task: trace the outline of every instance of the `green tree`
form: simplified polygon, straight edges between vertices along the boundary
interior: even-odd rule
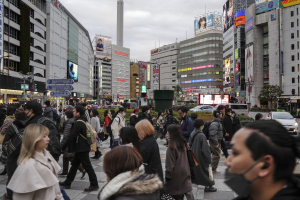
[[[176,87],[175,85],[174,91],[174,95],[176,102],[175,101],[176,105],[181,105],[180,101],[181,102],[182,102],[182,98],[183,94],[182,88],[178,85]]]
[[[261,100],[270,102],[271,104],[271,109],[273,106],[272,102],[277,100],[277,98],[280,97],[283,92],[279,86],[277,85],[266,85],[262,87],[260,92],[259,97]]]

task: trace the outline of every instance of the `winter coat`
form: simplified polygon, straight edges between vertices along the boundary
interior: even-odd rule
[[[150,123],[153,125],[153,123],[152,116],[149,114],[151,113],[147,114],[147,117]]]
[[[26,125],[27,126],[31,124],[41,124],[45,126],[49,129],[49,133],[48,137],[49,137],[51,142],[49,144],[47,148],[47,149],[54,158],[55,160],[59,160],[59,156],[61,155],[60,140],[60,135],[56,126],[53,121],[48,118],[44,117],[41,115],[35,115],[29,119]]]
[[[106,184],[101,190],[98,195],[98,200],[160,200],[160,195],[159,190],[162,188],[163,184],[159,178],[155,175],[149,175],[145,174],[145,171],[143,165],[136,171],[130,171],[119,174]]]
[[[106,128],[108,126],[112,119],[110,118],[112,117],[106,116],[104,120],[105,124],[104,122],[104,128]]]
[[[96,116],[97,117],[92,117],[91,121],[91,125],[93,126],[96,131],[96,133],[100,133],[100,121],[98,117]]]
[[[241,127],[241,125],[239,117],[236,115],[234,115],[232,125],[233,123],[233,134],[238,131]]]
[[[157,124],[159,125],[159,128],[163,129],[163,118],[164,120],[163,116],[159,116],[157,120]]]
[[[169,114],[165,117],[165,123],[164,128],[167,129],[169,125],[174,124],[178,124],[179,122],[178,121],[173,115]]]
[[[182,152],[172,148],[168,147],[166,154],[166,160],[165,169],[166,167],[165,176],[166,180],[165,187],[165,191],[171,195],[178,195],[186,193],[192,191],[192,185],[191,178],[190,169],[188,161],[187,153],[186,151]]]
[[[1,128],[0,134],[5,135],[6,133],[7,128],[12,124],[15,119],[15,116],[13,115],[11,116],[7,116],[5,120],[4,121],[4,122]]]
[[[61,148],[62,148],[68,138],[71,131],[71,129],[75,120],[75,118],[70,118],[72,119],[67,120],[64,125],[64,130],[63,134],[64,134],[62,139],[61,142]],[[74,153],[70,153],[68,152],[68,148],[65,148],[67,149],[63,150],[64,157],[68,158],[72,158],[74,157]]]
[[[54,112],[52,107],[48,106],[50,107],[47,106],[44,110],[43,116],[48,118],[53,121],[53,112]]]
[[[151,120],[150,122],[148,116],[146,113],[142,112],[141,111],[138,115],[137,122],[136,123],[140,122],[141,121],[147,119],[151,124]]]
[[[89,152],[91,148],[86,139],[84,138],[87,138],[87,129],[85,123],[82,122],[78,120],[81,120],[87,122],[86,116],[84,115],[79,116],[81,117],[76,118],[70,132],[69,136],[62,146],[62,150],[65,150],[67,147],[69,153],[78,152]]]
[[[186,115],[181,122],[180,128],[179,128],[182,135],[186,140],[187,143],[189,140],[190,135],[194,129],[194,123],[192,119],[187,115]]]
[[[22,162],[18,167],[7,186],[7,187],[13,191],[13,199],[16,200],[41,200],[39,199],[48,200],[63,200],[58,181],[57,174],[61,169],[61,168],[48,151],[44,150],[44,151],[40,153],[36,152],[36,160],[33,158],[31,158],[25,162]]]
[[[223,128],[221,120],[217,118],[214,118],[209,128],[210,140],[214,145],[218,145],[218,142],[222,140],[223,138]]]
[[[6,117],[6,116],[5,112],[1,111],[4,109],[0,108],[0,126],[1,128],[3,124]]]
[[[130,125],[134,127],[135,126],[137,122],[137,117],[138,119],[137,115],[136,115],[133,113],[132,112],[130,119]]]
[[[121,128],[125,127],[126,125],[126,120],[123,115],[119,113],[114,119],[113,123],[111,125],[112,134],[114,138],[114,139],[118,139],[119,137],[120,132]]]
[[[227,141],[230,141],[233,135],[233,126],[231,118],[231,116],[227,114],[225,114],[225,116],[223,118],[223,125],[226,131],[229,135],[229,137],[225,137],[226,142]]]
[[[200,129],[195,129],[192,133],[190,138],[189,145],[197,160],[199,164],[199,165],[193,168],[195,179],[193,183],[197,185],[207,186],[211,186],[215,184],[214,181],[209,179],[209,173],[208,168],[209,170],[209,164],[211,164],[211,151],[209,145],[208,145],[206,137]]]
[[[162,181],[164,180],[163,177],[163,173],[161,161],[159,148],[157,143],[153,135],[152,135],[144,138],[140,143],[142,151],[143,162],[145,167],[145,170],[147,174],[158,174],[158,175]]]
[[[294,174],[290,179],[289,177],[286,187],[282,188],[271,200],[299,200],[300,198],[300,175],[298,174]],[[239,197],[238,197],[233,200],[252,200],[252,198],[250,197],[245,198]]]

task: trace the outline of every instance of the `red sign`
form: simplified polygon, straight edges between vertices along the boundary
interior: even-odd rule
[[[54,1],[54,5],[56,8],[58,3],[57,0]]]
[[[124,96],[119,96],[119,98],[124,98]]]
[[[153,54],[158,53],[158,49],[157,49],[153,51],[150,53]]]
[[[147,101],[148,97],[147,94],[145,98]]]
[[[115,51],[115,55],[120,55],[121,56],[128,57],[129,56],[128,53],[126,53]]]
[[[154,69],[153,72],[153,74],[158,74],[159,73],[159,69]]]
[[[235,71],[236,73],[239,72],[239,62],[236,62],[235,65]]]
[[[117,81],[126,82],[126,80],[124,79],[117,79]]]
[[[143,61],[139,61],[139,67],[142,68],[146,68],[145,62]]]

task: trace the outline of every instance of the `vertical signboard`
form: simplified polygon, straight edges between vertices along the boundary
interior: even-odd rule
[[[246,61],[245,66],[245,73],[246,79],[245,77],[245,82],[252,82],[253,80],[253,45],[252,45],[248,47],[247,47],[245,51],[245,63]]]
[[[247,20],[245,24],[245,33],[246,33],[252,29],[253,29],[253,16]]]
[[[235,52],[235,59],[238,59],[239,57],[239,49],[236,49]]]
[[[4,20],[3,16],[4,18],[3,13],[4,7],[3,3],[4,5],[4,0],[0,0],[0,56],[2,59],[0,59],[1,71],[2,69],[2,62],[3,58],[4,54],[3,49],[3,41],[4,37],[3,32],[4,27],[3,26],[4,21],[3,18]]]
[[[223,6],[223,32],[226,32],[234,23],[234,17],[235,19],[233,5],[233,0],[227,0],[227,1]]]
[[[146,67],[145,62],[143,61],[139,61],[139,67],[145,69]]]
[[[225,85],[229,84],[230,82],[230,57],[226,59],[225,60]]]
[[[159,90],[159,77],[160,71],[158,63],[158,60],[155,61],[156,64],[153,65],[153,90]]]
[[[150,75],[151,77],[150,69],[151,71],[151,67],[149,63],[147,66],[147,81],[150,81],[151,80]]]
[[[104,61],[105,62],[109,62],[111,61],[112,45],[112,39],[108,37],[96,36],[95,41],[95,56],[96,58]]]

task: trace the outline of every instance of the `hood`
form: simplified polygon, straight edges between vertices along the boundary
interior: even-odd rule
[[[47,113],[53,110],[52,107],[46,107],[44,110],[45,113]]]
[[[213,117],[215,118],[211,121],[220,122],[221,122],[221,119],[220,119]]]
[[[25,128],[28,120],[26,119],[18,119],[14,120],[13,124],[20,128],[20,129]]]
[[[276,121],[280,123],[284,126],[289,125],[293,125],[298,122],[295,121],[295,119],[275,119]]]
[[[79,116],[81,117],[75,118],[75,121],[82,120],[86,122],[87,122],[87,118],[85,114],[83,115]]]

